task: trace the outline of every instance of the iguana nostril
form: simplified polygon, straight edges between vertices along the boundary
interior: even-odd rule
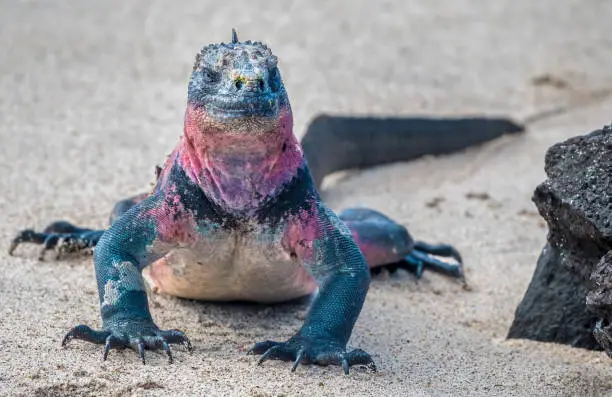
[[[239,78],[234,81],[234,86],[235,86],[237,90],[242,90],[240,89],[244,88],[249,91],[258,90],[263,91],[265,87],[265,82],[261,79],[251,80],[247,80],[243,78]],[[246,83],[246,88],[245,86]]]

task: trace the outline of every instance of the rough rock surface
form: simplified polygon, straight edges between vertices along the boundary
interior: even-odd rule
[[[590,279],[591,283],[586,302],[588,308],[609,323],[612,319],[612,251],[609,251],[596,265],[593,270]]]
[[[606,284],[599,293],[591,292],[592,297],[587,308],[586,299],[589,288],[588,280],[594,268],[602,275],[612,270],[601,266],[594,267],[612,247],[612,127],[606,127],[586,135],[575,137],[551,147],[546,154],[545,169],[548,179],[537,187],[532,199],[549,227],[548,242],[541,254],[532,280],[522,301],[518,307],[508,335],[509,338],[521,338],[560,343],[592,349],[600,348],[592,333],[599,314],[590,308],[601,309],[601,302],[612,314],[612,288]],[[598,283],[591,283],[594,288]]]

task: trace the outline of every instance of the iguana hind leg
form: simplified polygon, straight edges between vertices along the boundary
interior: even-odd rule
[[[458,261],[454,264],[443,261],[432,256],[429,253],[415,249],[411,253],[404,258],[404,261],[398,263],[396,268],[404,268],[408,270],[414,269],[417,279],[421,278],[423,270],[426,269],[465,281],[462,262]],[[452,257],[451,255],[444,255],[438,254],[439,256]],[[402,266],[403,262],[406,265]]]
[[[8,251],[10,256],[20,243],[33,243],[42,245],[40,250],[38,259],[43,260],[46,252],[50,250],[54,249],[56,253],[56,259],[60,257],[63,253],[70,252],[84,251],[90,249],[96,245],[104,230],[96,230],[77,227],[65,221],[56,221],[47,226],[42,232],[37,232],[31,229],[21,230],[12,241]]]
[[[393,273],[401,268],[414,273],[417,279],[421,278],[424,269],[430,270],[463,280],[464,278],[462,259],[460,254],[453,246],[445,244],[431,244],[413,240],[406,228],[378,211],[365,208],[351,208],[340,212],[340,218],[346,223],[364,255],[370,267],[372,273],[377,274],[384,268]],[[452,258],[455,263],[449,263],[436,258],[435,256]]]
[[[26,229],[19,231],[10,244],[8,251],[9,255],[12,255],[17,247],[23,243],[32,243],[41,245],[38,258],[39,260],[43,260],[46,252],[50,250],[55,250],[57,260],[65,253],[72,252],[83,252],[90,251],[98,242],[105,230],[101,229],[100,230],[81,227],[76,226],[66,221],[61,220],[52,222],[40,232],[30,229]],[[116,203],[110,216],[110,225],[112,223],[131,208],[149,196],[149,193],[143,193],[120,201]]]

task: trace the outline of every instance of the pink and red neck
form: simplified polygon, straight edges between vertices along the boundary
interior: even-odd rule
[[[223,208],[232,211],[249,213],[257,210],[264,201],[278,193],[282,186],[293,178],[304,161],[301,146],[292,131],[292,116],[290,108],[282,108],[278,120],[264,122],[246,119],[229,123],[216,121],[202,108],[188,105],[185,117],[184,135],[179,145],[180,161],[188,176],[204,190],[210,198]],[[261,125],[266,129],[258,130]],[[245,127],[245,123],[253,123]]]

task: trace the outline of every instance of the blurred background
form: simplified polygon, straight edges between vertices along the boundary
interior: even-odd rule
[[[180,1],[0,0],[0,309],[0,348],[8,359],[0,365],[0,392],[34,386],[47,396],[60,379],[64,387],[85,382],[114,392],[128,394],[135,383],[149,375],[161,385],[160,394],[175,389],[191,395],[195,387],[231,390],[241,395],[324,393],[328,384],[333,395],[351,392],[402,395],[428,390],[434,395],[473,395],[497,391],[504,395],[591,395],[598,390],[612,390],[610,366],[599,354],[537,343],[503,342],[516,307],[529,282],[547,231],[530,200],[534,187],[544,179],[544,152],[553,143],[600,128],[612,119],[612,2],[607,0],[265,1]],[[234,27],[241,39],[267,42],[277,56],[292,105],[297,135],[302,135],[311,119],[321,112],[343,115],[479,115],[506,116],[527,124],[527,133],[448,157],[428,159],[366,171],[330,189],[328,199],[333,208],[364,204],[384,211],[424,240],[454,243],[464,255],[472,293],[429,273],[418,286],[409,280],[374,282],[351,341],[373,354],[382,372],[377,376],[358,371],[349,379],[333,369],[309,369],[288,380],[289,369],[281,364],[258,368],[239,350],[256,339],[286,337],[300,322],[291,310],[245,311],[161,299],[153,311],[162,326],[184,328],[201,351],[171,368],[161,364],[144,368],[127,352],[106,363],[117,383],[100,363],[98,347],[79,344],[64,352],[57,347],[64,330],[78,322],[99,325],[97,297],[90,257],[76,262],[37,262],[34,248],[22,249],[12,258],[3,251],[16,231],[24,227],[41,228],[54,219],[66,219],[85,226],[104,227],[114,201],[148,188],[154,177],[154,166],[163,162],[181,134],[188,79],[196,52],[207,43],[229,41]],[[207,381],[224,370],[217,383]],[[77,378],[76,367],[87,374]]]
[[[6,174],[18,158],[62,156],[72,159],[55,173],[84,184],[101,167],[111,166],[120,172],[134,171],[142,176],[154,162],[161,162],[181,132],[187,81],[195,54],[206,43],[230,40],[231,28],[236,28],[240,38],[266,42],[280,58],[280,66],[294,111],[296,132],[300,136],[311,119],[319,112],[338,114],[410,115],[415,114],[440,115],[486,114],[507,115],[521,121],[531,116],[590,103],[610,94],[612,87],[612,29],[612,3],[604,0],[483,1],[469,0],[351,2],[245,1],[52,1],[0,1],[0,116],[0,166]],[[95,149],[111,139],[115,143],[112,152]],[[25,175],[41,167],[26,163]],[[96,158],[95,163],[82,161],[83,153]],[[140,156],[123,161],[136,148]],[[15,192],[9,190],[2,195],[17,200]],[[74,167],[82,170],[76,175],[65,175]]]
[[[88,124],[104,121],[108,137],[119,137],[128,128],[139,128],[138,118],[151,118],[158,127],[154,136],[174,135],[181,118],[187,79],[195,53],[206,43],[230,40],[231,27],[237,28],[240,38],[267,42],[279,57],[296,116],[298,133],[316,112],[409,114],[413,113],[456,114],[488,112],[523,115],[608,91],[612,85],[612,37],[608,19],[612,12],[612,5],[605,0],[523,1],[383,1],[377,2],[353,1],[315,2],[281,1],[41,1],[18,0],[0,2],[0,41],[4,53],[0,65],[2,95],[0,105],[5,129],[29,123],[60,123],[68,129],[85,130],[79,107],[97,108],[97,112],[87,115]],[[35,104],[38,111],[33,114],[30,107]]]

